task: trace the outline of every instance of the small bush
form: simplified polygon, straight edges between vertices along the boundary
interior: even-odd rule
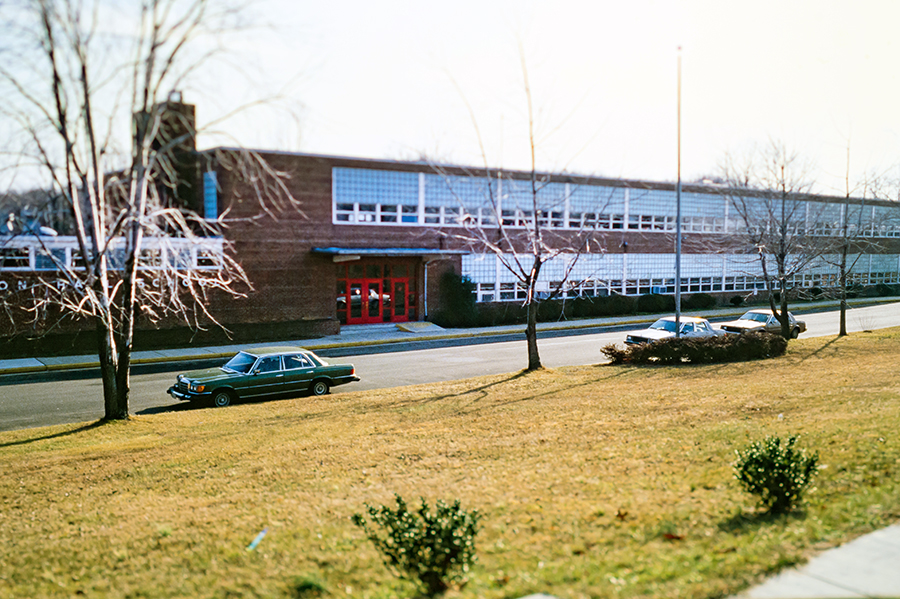
[[[636,308],[638,312],[647,313],[657,313],[670,312],[675,310],[675,300],[673,296],[654,294],[645,294],[637,298]]]
[[[633,297],[616,294],[611,295],[600,298],[600,308],[598,316],[611,316],[633,314],[636,310],[636,301]]]
[[[730,304],[736,307],[743,305],[744,301],[745,301],[743,296],[739,295],[735,295],[730,298],[729,301]]]
[[[596,305],[598,305],[601,298],[597,298],[589,296],[581,296],[572,300],[573,317],[580,318],[591,317],[595,316]]]
[[[768,358],[783,355],[787,348],[787,342],[783,337],[763,331],[752,331],[741,334],[699,338],[687,337],[676,338],[672,337],[651,343],[632,345],[622,349],[613,344],[601,348],[601,352],[614,364],[658,364],[662,365],[688,363],[696,364],[734,362]]]
[[[690,296],[684,301],[683,306],[684,309],[693,310],[704,310],[713,308],[717,306],[717,301],[715,297],[707,293],[698,293]]]
[[[478,531],[479,514],[477,510],[467,511],[461,508],[458,500],[449,505],[440,500],[436,502],[433,514],[424,498],[420,498],[420,508],[415,512],[410,512],[401,496],[395,493],[397,508],[366,506],[372,526],[362,514],[353,514],[352,519],[353,523],[363,529],[369,539],[382,554],[384,561],[398,576],[418,582],[422,590],[429,596],[439,595],[447,590],[449,581],[462,581],[471,566],[476,560],[474,538]],[[374,530],[376,524],[381,530]]]
[[[895,294],[894,289],[892,286],[882,283],[880,283],[875,286],[875,292],[876,296],[881,297],[887,297],[891,296]]]
[[[324,584],[317,577],[301,576],[295,579],[292,584],[293,596],[296,599],[315,599],[325,597],[329,594]]]
[[[800,499],[815,473],[818,462],[818,454],[807,457],[804,451],[794,449],[797,436],[790,436],[784,444],[779,437],[768,436],[762,441],[752,443],[742,451],[736,450],[735,476],[745,490],[759,496],[761,504],[771,513],[780,514],[789,511]]]
[[[477,317],[476,306],[475,284],[467,277],[459,275],[452,271],[447,271],[441,276],[440,287],[441,309],[434,316],[433,322],[440,326],[450,328],[467,327],[476,326]]]
[[[611,343],[601,348],[601,353],[605,355],[609,359],[611,364],[620,364],[625,363],[629,355],[629,349],[627,348],[623,349],[613,343]]]
[[[520,324],[526,322],[526,308],[519,301],[514,302],[490,302],[480,303],[476,305],[477,317],[477,325],[482,327],[515,324]]]

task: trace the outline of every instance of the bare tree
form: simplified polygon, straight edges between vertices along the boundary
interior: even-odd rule
[[[845,177],[845,202],[842,209],[840,230],[836,240],[838,248],[837,260],[832,262],[838,269],[838,279],[840,298],[839,336],[847,336],[846,318],[849,276],[857,264],[862,255],[863,249],[874,250],[874,246],[866,237],[864,229],[865,200],[870,186],[868,180],[864,181],[862,188],[862,196],[858,203],[851,202],[850,167],[850,149],[848,145],[847,152],[847,171]]]
[[[826,261],[838,269],[838,281],[840,297],[840,319],[839,336],[847,336],[846,317],[848,290],[855,268],[864,255],[879,254],[885,247],[875,239],[876,232],[892,230],[896,227],[900,202],[893,200],[896,192],[885,174],[867,174],[855,190],[851,188],[849,174],[849,148],[845,181],[845,201],[842,206],[840,227],[834,241],[837,252]],[[855,192],[858,197],[850,197]]]
[[[198,158],[188,143],[197,134],[178,96],[170,95],[215,52],[190,50],[204,36],[218,37],[234,23],[234,13],[207,0],[146,0],[126,6],[99,0],[22,0],[8,16],[14,17],[4,27],[0,81],[7,103],[4,116],[16,124],[21,147],[18,165],[40,171],[43,185],[62,200],[73,225],[71,256],[54,251],[46,237],[34,233],[43,258],[56,268],[50,278],[35,273],[28,288],[30,310],[35,321],[55,317],[88,319],[96,330],[106,419],[127,419],[129,411],[130,371],[136,321],[174,318],[193,326],[218,322],[206,309],[210,294],[241,295],[249,289],[247,278],[221,238],[223,218],[204,218],[183,195],[200,173],[190,167]],[[251,177],[266,211],[294,202],[277,174],[259,156],[235,151],[217,158]],[[117,134],[130,129],[130,154],[117,160]]]
[[[726,186],[724,192],[742,225],[737,237],[743,249],[756,252],[768,292],[770,307],[781,325],[782,336],[790,339],[792,332],[788,314],[789,296],[797,276],[828,249],[833,232],[830,228],[819,235],[811,235],[810,224],[820,221],[821,205],[809,201],[812,184],[809,178],[809,170],[800,160],[797,154],[789,151],[782,143],[771,141],[764,151],[752,154],[740,161],[731,156],[727,156],[721,171]],[[776,291],[780,300],[776,306]]]
[[[593,223],[579,215],[575,218],[569,214],[566,223],[567,231],[557,231],[566,217],[563,208],[568,197],[558,185],[554,187],[554,175],[537,171],[536,155],[537,147],[534,110],[526,65],[523,57],[522,66],[527,113],[528,140],[530,152],[530,169],[525,178],[519,173],[510,173],[490,167],[475,116],[469,108],[481,150],[483,168],[473,170],[464,169],[462,177],[455,176],[448,168],[432,163],[433,168],[443,177],[449,190],[458,200],[460,229],[441,230],[440,234],[456,240],[474,251],[493,254],[505,270],[512,274],[526,292],[522,302],[526,309],[526,339],[529,371],[542,368],[537,339],[537,322],[539,301],[557,298],[569,287],[579,285],[570,278],[583,254],[602,247],[596,237]],[[458,184],[477,177],[486,183],[479,190],[484,206],[474,210],[471,203],[464,200]],[[562,275],[544,287],[539,277],[545,265],[554,260],[566,260]],[[595,210],[600,213],[604,206],[598,205]],[[577,177],[567,176],[572,181]],[[557,180],[564,174],[558,173]],[[577,220],[575,227],[570,224]]]

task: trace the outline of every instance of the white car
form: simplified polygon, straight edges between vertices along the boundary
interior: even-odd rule
[[[675,336],[676,327],[675,316],[660,318],[648,328],[628,334],[625,340],[626,345],[632,345],[644,343],[648,343]],[[706,337],[723,336],[724,332],[713,328],[706,319],[694,317],[682,316],[680,320],[680,337]]]
[[[781,334],[781,324],[770,309],[755,309],[747,312],[737,320],[719,324],[720,328],[728,333],[739,334],[743,332],[752,330],[757,331],[763,330],[777,334]],[[806,325],[804,321],[799,321],[789,312],[788,314],[791,333],[791,337],[796,339],[801,333],[806,331]]]

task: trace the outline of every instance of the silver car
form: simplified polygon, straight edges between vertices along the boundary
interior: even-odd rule
[[[777,334],[781,334],[781,324],[770,309],[755,309],[747,312],[737,320],[723,323],[719,325],[721,329],[727,333],[738,334],[749,330],[759,331],[763,330]],[[796,339],[801,333],[806,331],[806,325],[804,321],[798,321],[789,311],[788,315],[790,324],[791,337]]]
[[[653,323],[650,327],[627,335],[625,343],[629,345],[648,343],[675,336],[676,328],[675,316],[661,318]],[[694,317],[682,316],[680,320],[680,337],[712,337],[724,335],[724,332],[714,329],[706,319]]]

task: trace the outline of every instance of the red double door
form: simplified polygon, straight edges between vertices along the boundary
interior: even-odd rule
[[[377,279],[349,279],[347,283],[349,302],[347,317],[347,324],[364,324],[386,322],[402,322],[408,320],[406,305],[408,283],[408,279]]]
[[[416,262],[409,260],[396,259],[384,261],[363,261],[337,265],[337,316],[341,324],[371,324],[389,322],[405,322],[409,320],[416,320]]]

